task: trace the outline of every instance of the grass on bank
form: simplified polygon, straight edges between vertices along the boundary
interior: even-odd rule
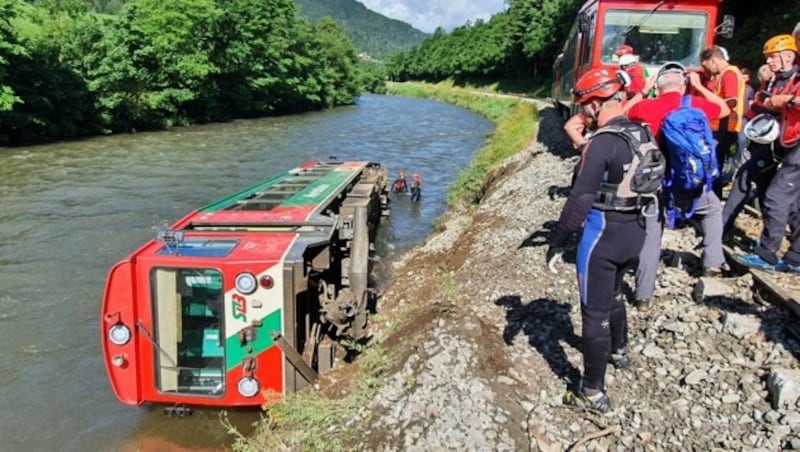
[[[326,451],[347,450],[360,443],[361,424],[367,421],[370,414],[359,410],[369,405],[382,386],[382,380],[393,360],[393,353],[379,343],[367,348],[352,365],[357,367],[351,380],[340,384],[350,386],[346,396],[334,399],[327,397],[319,391],[306,390],[288,395],[283,402],[268,405],[253,435],[243,436],[223,417],[222,421],[234,438],[233,450],[251,452],[268,450],[273,451],[313,450]],[[404,83],[389,85],[390,94],[436,99],[475,111],[496,123],[496,129],[484,146],[474,157],[470,166],[461,172],[448,193],[449,203],[468,205],[480,200],[486,179],[502,161],[527,147],[535,138],[538,116],[535,104],[517,99],[488,96],[466,88],[456,88],[449,84]],[[390,337],[402,333],[403,327],[411,323],[402,312],[393,320],[389,331]],[[444,294],[453,293],[452,282],[445,279],[442,288]],[[440,314],[448,314],[446,305]]]
[[[453,206],[463,206],[479,203],[484,193],[484,185],[489,175],[504,160],[529,146],[535,138],[538,120],[538,111],[535,103],[467,88],[454,87],[452,81],[437,84],[413,83],[388,84],[388,94],[434,99],[450,103],[473,111],[482,115],[496,124],[495,130],[485,145],[473,158],[468,168],[462,169],[448,191],[448,205]]]
[[[359,424],[366,413],[361,413],[359,409],[368,405],[379,389],[384,375],[389,365],[389,356],[379,344],[368,348],[357,360],[358,369],[353,378],[351,389],[345,397],[338,399],[329,398],[317,391],[307,390],[288,394],[284,401],[268,404],[265,408],[265,412],[252,435],[244,436],[222,415],[221,422],[235,438],[233,450],[247,452],[311,450],[316,451],[344,451],[359,443],[358,428],[348,428],[347,423]]]

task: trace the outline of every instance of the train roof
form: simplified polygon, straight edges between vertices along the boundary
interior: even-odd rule
[[[363,161],[329,162],[312,161],[201,208],[178,221],[171,229],[176,230],[184,229],[212,231],[216,229],[227,230],[235,226],[256,226],[260,225],[273,227],[302,225],[313,221],[313,216],[321,213],[332,200],[343,192],[345,187],[353,182],[370,163]]]

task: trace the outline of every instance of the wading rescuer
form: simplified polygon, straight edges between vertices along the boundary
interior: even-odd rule
[[[405,171],[400,170],[398,177],[395,180],[392,185],[392,191],[395,193],[405,193],[408,191],[406,175]]]
[[[652,135],[642,126],[629,121],[623,113],[622,106],[625,90],[623,79],[616,73],[602,68],[583,75],[575,85],[574,95],[588,121],[599,128],[583,149],[575,183],[563,209],[557,226],[550,237],[547,258],[548,266],[553,272],[571,235],[585,224],[576,259],[582,318],[583,378],[577,388],[568,388],[564,398],[564,404],[605,412],[612,407],[604,385],[607,363],[611,362],[616,368],[626,368],[631,364],[626,354],[627,328],[625,303],[619,296],[623,274],[636,260],[645,238],[645,227],[641,212],[647,200],[639,191],[633,192],[631,178],[639,175],[640,161],[647,161],[633,144],[653,144]],[[660,184],[660,177],[651,187],[650,198]]]
[[[775,158],[781,163],[767,188],[762,209],[764,226],[758,242],[753,250],[753,254],[737,257],[742,263],[759,268],[779,268],[786,271],[800,272],[800,212],[798,208],[800,197],[800,68],[797,63],[797,45],[793,35],[784,34],[771,37],[764,45],[763,52],[770,69],[774,74],[766,90],[756,94],[756,103],[752,110],[762,106],[767,114],[774,116],[779,126],[777,136],[770,145]],[[782,261],[778,258],[777,253],[788,224],[792,232],[790,248],[784,255]]]

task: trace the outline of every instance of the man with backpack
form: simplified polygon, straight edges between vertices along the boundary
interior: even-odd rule
[[[666,155],[669,169],[664,181],[664,189],[660,198],[662,214],[648,218],[646,241],[640,253],[636,277],[635,306],[646,310],[654,293],[660,254],[662,229],[665,221],[670,228],[676,227],[677,223],[696,215],[702,219],[703,235],[703,274],[713,276],[721,275],[725,266],[725,260],[722,248],[722,207],[719,199],[712,191],[713,180],[720,175],[710,128],[710,121],[727,116],[730,112],[727,102],[702,85],[698,73],[688,73],[680,63],[667,63],[660,68],[655,78],[648,80],[645,92],[655,83],[659,93],[656,99],[639,100],[627,109],[627,115],[631,120],[643,122],[649,125]],[[700,95],[686,95],[687,83]]]
[[[553,271],[572,233],[584,227],[576,258],[582,318],[582,345],[584,372],[578,388],[568,388],[564,398],[565,404],[602,412],[612,409],[604,384],[607,362],[618,368],[626,368],[631,364],[625,352],[627,326],[625,303],[619,296],[623,276],[627,268],[634,265],[645,236],[642,212],[653,201],[665,169],[665,161],[652,136],[644,126],[632,122],[623,115],[622,102],[625,96],[623,79],[617,73],[604,69],[595,69],[584,74],[575,84],[574,95],[587,119],[599,127],[584,147],[573,187],[561,213],[559,221],[549,239],[546,264]]]

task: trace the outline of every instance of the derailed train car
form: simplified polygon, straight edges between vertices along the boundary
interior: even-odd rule
[[[387,171],[375,162],[311,162],[190,213],[168,228],[156,232],[155,237],[114,266],[109,273],[104,294],[100,322],[101,341],[107,373],[114,393],[121,402],[135,406],[146,402],[227,407],[261,405],[269,393],[283,394],[306,386],[334,364],[337,339],[359,340],[363,337],[373,290],[370,286],[370,257],[381,218],[388,214]]]

